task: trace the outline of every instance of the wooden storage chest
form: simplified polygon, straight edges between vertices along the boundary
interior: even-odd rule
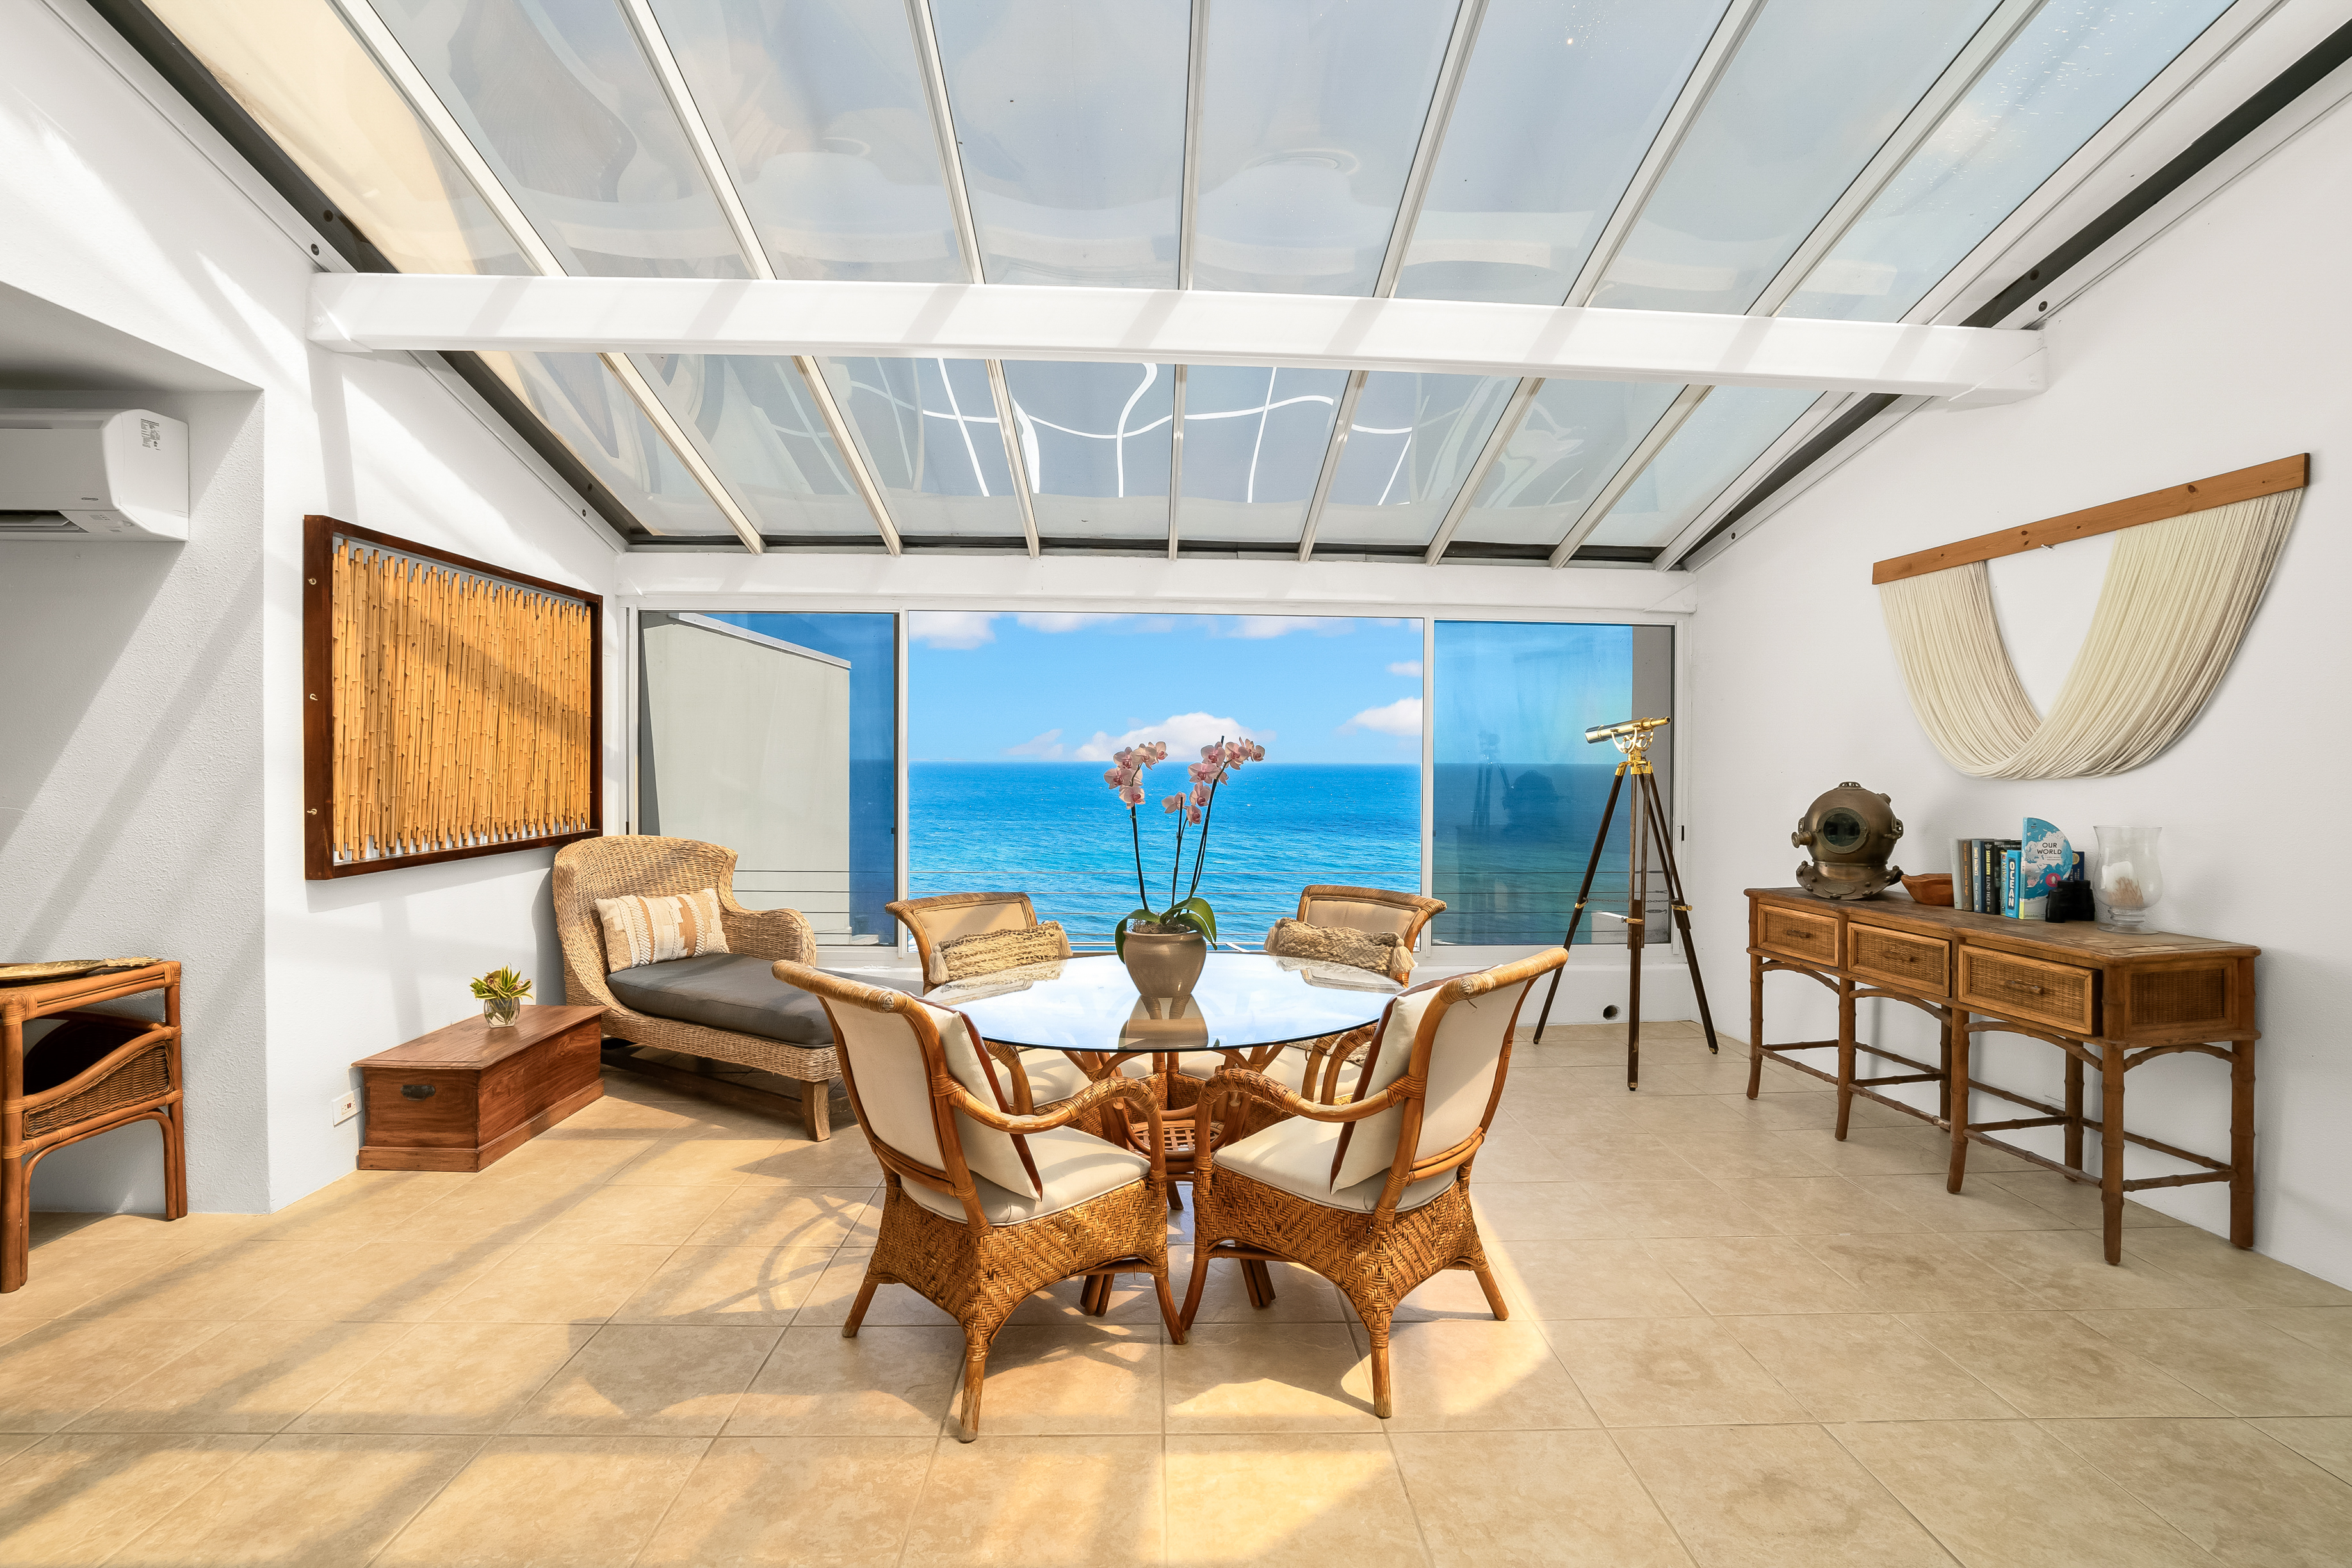
[[[524,1006],[517,1026],[494,1030],[479,1018],[464,1020],[355,1063],[363,1075],[364,1134],[357,1162],[360,1169],[477,1172],[602,1096],[600,1059],[604,1009],[591,1007]]]

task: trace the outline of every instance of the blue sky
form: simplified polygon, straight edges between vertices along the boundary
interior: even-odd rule
[[[909,617],[908,753],[911,761],[1094,760],[1138,738],[1169,739],[1172,763],[1220,734],[1246,733],[1267,746],[1269,762],[1416,763],[1420,752],[1423,632],[1418,619],[993,613],[916,612]]]

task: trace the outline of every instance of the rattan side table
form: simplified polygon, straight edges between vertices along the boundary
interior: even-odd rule
[[[0,1294],[22,1289],[29,1275],[29,1185],[33,1168],[47,1153],[142,1119],[158,1122],[163,1139],[166,1219],[178,1219],[187,1213],[179,962],[161,961],[125,970],[0,988]],[[143,1026],[137,1034],[65,1082],[26,1095],[25,1026],[43,1017]],[[163,994],[164,1019],[160,1025],[92,1010],[97,1004],[157,991]]]

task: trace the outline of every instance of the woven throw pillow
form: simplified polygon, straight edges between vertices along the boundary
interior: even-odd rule
[[[1350,928],[1316,925],[1288,916],[1277,919],[1265,939],[1265,949],[1268,954],[1349,966],[1400,978],[1412,968],[1412,957],[1396,933],[1369,934]]]
[[[594,901],[604,930],[608,972],[688,957],[730,952],[716,888],[707,888],[692,894],[664,896],[632,895]]]
[[[1062,925],[1051,920],[1032,927],[990,932],[955,938],[941,944],[936,953],[942,980],[951,982],[1015,967],[1068,957],[1072,951]]]

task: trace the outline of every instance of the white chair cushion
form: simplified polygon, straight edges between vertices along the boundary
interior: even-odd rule
[[[1213,1171],[1229,1169],[1318,1205],[1339,1210],[1369,1213],[1376,1208],[1386,1179],[1386,1172],[1337,1190],[1330,1186],[1330,1172],[1342,1125],[1296,1116],[1214,1153]],[[1399,1200],[1399,1213],[1419,1207],[1437,1198],[1457,1173],[1450,1171],[1408,1185]],[[1393,1137],[1388,1145],[1393,1158]]]
[[[974,1174],[980,1207],[992,1225],[1012,1225],[1055,1213],[1145,1178],[1150,1170],[1148,1159],[1071,1127],[1024,1134],[1044,1189],[1036,1197],[1012,1191]],[[967,1218],[961,1205],[948,1195],[908,1180],[902,1187],[909,1198],[943,1218],[961,1222]]]
[[[1357,1071],[1352,1100],[1359,1103],[1374,1098],[1406,1072],[1423,1017],[1435,998],[1441,983],[1434,983],[1401,993],[1389,1006],[1370,1059]],[[1326,1187],[1336,1191],[1384,1175],[1393,1161],[1404,1118],[1402,1108],[1391,1108],[1355,1124],[1356,1131],[1347,1141],[1345,1158],[1336,1168],[1326,1165]]]
[[[1302,1050],[1285,1049],[1258,1071],[1282,1084],[1293,1093],[1303,1094],[1307,1058]],[[1213,1051],[1184,1052],[1178,1058],[1177,1071],[1183,1076],[1204,1082],[1228,1063],[1223,1053]]]
[[[1039,1109],[1083,1092],[1090,1082],[1083,1069],[1066,1056],[1057,1052],[1029,1051],[1020,1052],[1021,1068],[1030,1085],[1033,1105]],[[1007,1094],[1011,1093],[1010,1070],[1000,1065],[1000,1071],[1005,1076]]]

